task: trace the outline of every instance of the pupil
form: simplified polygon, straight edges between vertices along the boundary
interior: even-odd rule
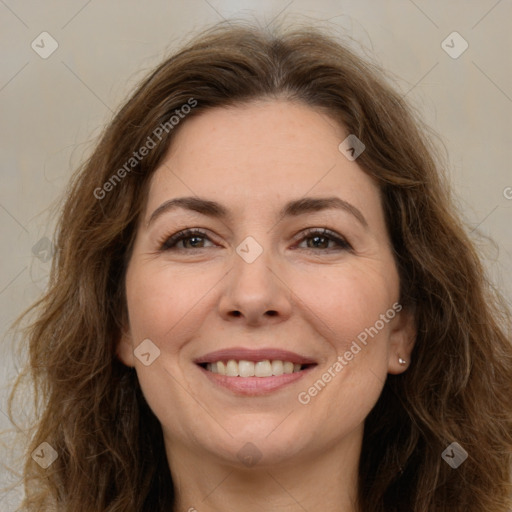
[[[326,240],[325,237],[318,236],[314,236],[312,239],[314,244],[315,244],[315,247],[319,247],[316,244],[319,240],[324,240],[324,241]],[[325,245],[324,243],[323,245]]]
[[[189,238],[189,241],[193,247],[195,247],[197,246],[195,242],[194,244],[194,240],[196,243],[199,239],[199,244],[201,240],[201,237],[195,236]]]

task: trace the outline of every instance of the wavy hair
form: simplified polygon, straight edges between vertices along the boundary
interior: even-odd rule
[[[267,97],[299,102],[326,113],[367,145],[357,164],[378,183],[400,278],[401,305],[414,311],[418,331],[409,369],[400,375],[388,375],[381,395],[366,419],[359,469],[358,501],[361,512],[510,512],[511,503],[512,423],[512,346],[510,340],[510,309],[488,278],[454,203],[439,155],[425,126],[387,78],[383,70],[327,31],[309,25],[292,29],[264,28],[233,20],[208,28],[176,51],[145,78],[103,132],[93,152],[73,176],[59,218],[55,240],[56,251],[46,294],[29,310],[35,316],[25,329],[23,340],[29,356],[27,367],[18,378],[10,399],[10,416],[22,381],[28,380],[35,394],[37,419],[31,427],[23,476],[26,495],[22,511],[145,512],[172,510],[175,497],[160,425],[144,399],[134,369],[124,366],[116,357],[116,344],[127,320],[124,276],[138,222],[147,197],[149,180],[170,147],[175,133],[188,119],[214,107],[234,106]],[[53,465],[43,470],[29,455],[44,441],[59,453]],[[455,471],[440,455],[454,441],[470,454]],[[159,142],[140,161],[129,160],[162,125]],[[168,123],[192,99],[198,103],[175,127]]]

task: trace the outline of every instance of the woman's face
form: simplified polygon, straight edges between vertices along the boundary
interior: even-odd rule
[[[126,278],[129,323],[117,350],[124,363],[135,367],[145,398],[162,426],[168,452],[184,452],[224,463],[249,465],[308,460],[329,450],[346,453],[361,440],[363,423],[381,393],[387,374],[403,372],[397,355],[408,360],[414,335],[411,317],[399,305],[399,281],[376,183],[337,148],[348,134],[330,118],[309,107],[288,101],[268,100],[230,108],[213,109],[184,121],[165,160],[152,176],[145,214],[139,227]],[[173,241],[170,237],[187,228],[201,231]],[[181,199],[174,206],[168,201]]]

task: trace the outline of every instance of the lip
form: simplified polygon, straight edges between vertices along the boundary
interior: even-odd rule
[[[220,375],[209,371],[198,365],[197,367],[214,385],[222,387],[240,395],[251,396],[257,396],[266,394],[277,391],[301,379],[307,374],[315,368],[315,366],[308,367],[298,372],[289,374],[284,374],[279,376],[263,377],[232,377]]]
[[[222,349],[208,353],[194,360],[199,370],[215,385],[227,389],[236,394],[248,396],[255,396],[262,395],[277,391],[301,379],[313,369],[318,363],[313,359],[290,351],[272,348],[248,349],[241,347],[232,348]],[[230,377],[208,371],[201,365],[221,361],[226,362],[231,359],[236,361],[243,360],[255,362],[266,360],[281,360],[303,365],[312,365],[298,372],[268,377]]]
[[[277,360],[288,361],[297,364],[318,364],[315,360],[290,351],[272,348],[252,349],[248,349],[240,347],[233,347],[219,350],[206,354],[194,360],[196,364],[212,363],[219,361],[227,361],[231,359],[239,361],[243,360],[255,362],[266,360]]]

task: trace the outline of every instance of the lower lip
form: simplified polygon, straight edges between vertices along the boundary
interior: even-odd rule
[[[312,366],[298,372],[278,376],[264,377],[230,377],[211,372],[200,366],[197,367],[214,383],[230,390],[238,394],[250,396],[257,396],[273,392],[281,389],[288,385],[298,381],[311,371],[314,367]]]

